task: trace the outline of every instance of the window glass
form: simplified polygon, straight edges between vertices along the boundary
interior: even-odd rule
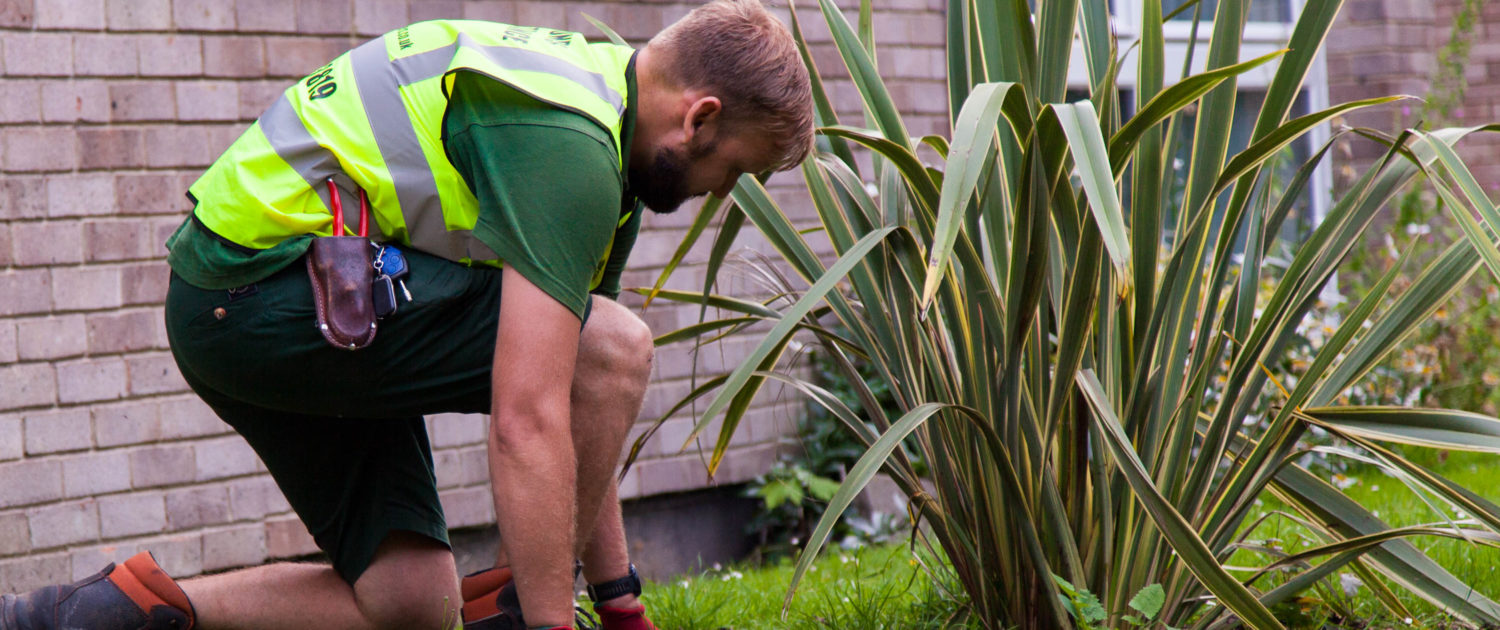
[[[1289,0],[1255,0],[1249,3],[1249,20],[1253,22],[1291,22],[1293,17]],[[1206,22],[1212,20],[1217,8],[1218,0],[1199,0],[1202,7],[1202,19]],[[1162,0],[1163,13],[1167,14],[1188,2],[1188,0]],[[1173,18],[1176,21],[1192,21],[1196,8],[1188,8]]]

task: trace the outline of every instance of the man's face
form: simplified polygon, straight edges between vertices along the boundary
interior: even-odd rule
[[[658,213],[671,213],[689,199],[709,193],[726,198],[742,174],[763,172],[771,168],[774,151],[772,142],[768,139],[741,132],[721,140],[690,143],[686,146],[658,146],[647,164],[631,163],[628,175],[630,189],[645,206]]]

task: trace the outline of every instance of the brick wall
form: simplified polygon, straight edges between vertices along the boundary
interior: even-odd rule
[[[0,386],[0,593],[75,579],[148,547],[173,575],[186,576],[308,554],[315,548],[252,451],[187,390],[167,350],[161,311],[167,276],[162,242],[190,210],[182,191],[291,82],[367,38],[412,21],[444,17],[479,18],[592,32],[580,12],[601,18],[633,42],[642,42],[696,3],[642,2],[371,0],[0,0]],[[933,133],[945,127],[941,0],[877,0],[880,59],[915,134]],[[454,528],[492,524],[483,441],[485,417],[452,415],[428,418],[444,507]],[[750,412],[716,483],[740,482],[765,470],[802,407],[795,395],[771,386]],[[663,427],[621,487],[625,498],[696,489],[707,484],[699,452],[678,452],[693,420],[685,413]],[[677,246],[692,209],[647,218],[625,285],[649,286]],[[681,344],[661,349],[642,421],[658,417],[692,387],[692,348]],[[811,210],[795,173],[772,179],[772,193],[798,221],[812,222]],[[698,353],[700,370],[735,366],[755,339],[736,338]],[[695,320],[696,308],[657,304],[643,316],[662,333]],[[821,68],[842,67],[814,10],[803,11]],[[857,122],[859,106],[847,80],[830,85],[841,110]],[[701,288],[704,275],[700,263],[678,271],[671,287]],[[748,228],[738,247],[769,248]],[[731,272],[729,286],[751,292],[749,281]],[[706,258],[707,238],[693,260]]]
[[[1337,103],[1392,94],[1403,94],[1421,97],[1428,94],[1437,65],[1437,51],[1448,43],[1455,16],[1464,0],[1348,0],[1326,42],[1330,102]],[[1455,120],[1447,124],[1469,126],[1500,120],[1500,4],[1492,2],[1483,4],[1471,41],[1473,45],[1465,74],[1468,86],[1463,105],[1454,112]],[[1500,192],[1500,139],[1493,134],[1477,134],[1459,144],[1459,153],[1465,158],[1481,185],[1493,195]],[[1352,126],[1370,127],[1393,132],[1423,122],[1421,102],[1411,101],[1351,114],[1345,122]],[[1383,154],[1383,147],[1369,140],[1342,140],[1336,185],[1348,184],[1367,165]]]

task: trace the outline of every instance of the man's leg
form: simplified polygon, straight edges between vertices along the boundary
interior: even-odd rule
[[[351,587],[329,566],[318,564],[279,563],[184,581],[181,585],[196,608],[199,627],[208,630],[253,630],[317,628],[340,629],[453,628],[458,620],[460,604],[452,554],[445,545],[424,536],[406,532],[393,532],[378,548],[373,562]]]

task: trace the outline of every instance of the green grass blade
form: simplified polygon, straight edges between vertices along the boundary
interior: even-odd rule
[[[789,0],[787,5],[789,13],[791,29],[804,64],[808,70],[811,89],[815,105],[816,123],[819,127],[839,125],[839,119],[830,99],[820,73],[807,45],[796,10],[796,0]],[[848,143],[841,139],[820,135],[818,141],[820,146],[826,143],[826,150],[832,153],[858,173],[858,167]]]
[[[760,303],[733,297],[720,295],[713,295],[706,298],[701,292],[695,291],[660,290],[641,288],[630,288],[626,291],[645,296],[654,295],[659,298],[674,302],[694,304],[705,304],[712,307],[733,312],[746,314],[768,319],[778,319],[782,316],[779,312]]]
[[[886,138],[909,151],[913,148],[901,116],[884,83],[878,75],[872,58],[865,49],[845,17],[832,0],[818,0],[824,16],[837,47],[868,111],[872,115],[874,124]]]
[[[1001,154],[991,151],[1004,100],[1012,94],[1021,95],[1015,84],[986,83],[975,87],[959,115],[955,130],[955,142],[950,148],[946,172],[939,198],[938,219],[933,245],[929,253],[926,278],[919,305],[921,312],[929,307],[947,267],[954,243],[963,224],[970,200],[977,192],[980,177],[992,157],[999,158]],[[999,192],[1008,198],[1010,192]]]
[[[794,330],[798,321],[804,317],[857,265],[896,228],[886,227],[873,232],[863,238],[820,277],[795,304],[782,313],[782,318],[756,347],[730,375],[724,387],[708,405],[685,443],[690,444],[729,404],[750,379],[752,374],[775,349],[781,346]],[[716,471],[718,461],[723,455],[717,449],[709,468],[710,475]]]
[[[613,44],[621,46],[629,46],[625,39],[621,37],[618,33],[601,21],[584,12],[580,12],[580,15],[608,38]]]
[[[1356,407],[1319,407],[1304,409],[1303,413],[1325,426],[1373,440],[1463,451],[1500,453],[1500,420],[1491,417],[1459,410],[1376,406]]]
[[[1108,162],[1108,154],[1092,103],[1082,101],[1074,104],[1048,106],[1047,111],[1055,112],[1056,118],[1067,138],[1074,160],[1074,164],[1088,197],[1088,206],[1099,229],[1117,278],[1128,286],[1131,261],[1130,237],[1125,227],[1124,215]]]

